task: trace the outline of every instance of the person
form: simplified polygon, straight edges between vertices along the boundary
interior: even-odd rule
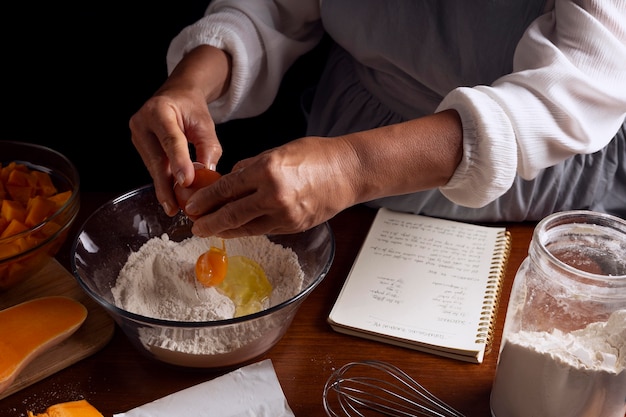
[[[173,184],[189,185],[194,179],[194,161],[215,169],[223,151],[215,127],[225,121],[255,116],[265,111],[275,98],[283,76],[296,59],[314,48],[326,34],[333,42],[307,113],[307,134],[240,161],[212,185],[200,189],[187,201],[186,211],[194,220],[193,231],[196,235],[231,237],[269,233],[295,233],[322,223],[348,207],[361,204],[472,222],[534,221],[558,210],[589,209],[626,217],[626,0],[479,0],[475,1],[355,0],[213,0],[202,18],[182,30],[172,41],[167,52],[168,79],[129,120],[132,140],[153,180],[158,200],[170,216],[177,212]]]

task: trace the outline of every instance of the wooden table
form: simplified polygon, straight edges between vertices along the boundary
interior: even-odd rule
[[[327,325],[326,318],[363,241],[375,212],[365,207],[354,207],[341,213],[330,221],[336,240],[336,254],[329,275],[302,305],[285,337],[266,354],[257,360],[271,359],[288,402],[297,417],[320,417],[325,415],[322,404],[322,393],[325,382],[334,370],[351,361],[375,359],[389,362],[406,371],[434,394],[469,417],[485,417],[490,415],[489,399],[506,308],[512,282],[519,265],[526,256],[535,223],[505,224],[512,234],[513,244],[497,320],[496,333],[492,350],[479,365],[458,361],[394,346],[336,333]],[[177,369],[148,359],[132,347],[120,330],[116,327],[112,340],[101,350],[89,357],[0,401],[0,417],[26,416],[26,411],[43,412],[47,406],[60,402],[82,399],[86,399],[102,412],[105,417],[128,410],[172,393],[214,378],[225,372]],[[70,244],[78,228],[91,212],[114,195],[110,193],[83,193],[81,210],[72,235],[56,257],[69,271]]]

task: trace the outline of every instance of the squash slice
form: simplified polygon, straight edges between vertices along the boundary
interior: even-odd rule
[[[47,408],[46,412],[41,414],[35,414],[29,410],[27,416],[30,417],[104,417],[98,410],[85,400],[77,400],[53,405]]]
[[[87,310],[85,306],[76,300],[62,296],[48,296],[27,301],[0,311],[0,393],[9,387],[24,367],[40,354],[71,336],[82,324],[87,316]]]

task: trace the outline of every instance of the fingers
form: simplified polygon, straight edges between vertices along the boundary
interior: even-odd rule
[[[133,144],[139,153],[154,182],[156,194],[159,201],[168,215],[174,215],[178,210],[172,188],[175,176],[184,180],[189,175],[193,180],[193,168],[189,156],[189,151],[186,145],[186,139],[179,126],[175,112],[170,106],[164,105],[160,98],[152,98],[130,119],[129,125]],[[186,173],[188,169],[192,174]],[[188,163],[190,168],[185,168]]]
[[[304,224],[299,219],[307,218],[306,216],[298,216],[299,220],[289,215],[295,212],[274,207],[265,207],[261,198],[256,193],[226,204],[213,213],[201,217],[195,220],[192,227],[192,233],[203,237],[216,236],[224,238],[230,238],[254,235],[270,234],[294,233],[306,230],[314,225],[308,223]]]
[[[195,145],[196,152],[196,161],[202,164],[206,167],[212,170],[216,170],[217,164],[222,155],[223,150],[217,138],[214,127],[213,129],[208,129],[204,132],[194,132],[194,134],[199,136],[197,140],[193,137],[188,140]]]
[[[225,175],[208,187],[200,189],[189,198],[185,207],[185,211],[192,220],[197,223],[196,232],[202,236],[212,236],[224,230],[236,228],[258,216],[266,210],[256,201],[247,197],[255,193],[256,187],[245,179],[244,170],[237,170]]]
[[[168,163],[170,172],[173,177],[174,181],[184,186],[188,185],[192,182],[194,175],[194,168],[191,159],[187,139],[180,125],[173,118],[169,118],[162,119],[161,123],[155,126],[155,134],[157,137],[161,148],[165,155],[165,159]]]
[[[210,186],[199,190],[189,199],[185,210],[194,221],[192,232],[201,237],[216,236],[227,238],[274,233],[293,233],[305,230],[313,226],[315,221],[319,220],[315,213],[310,212],[311,205],[304,199],[298,197],[300,187],[290,185],[283,176],[272,177],[257,166],[247,169],[239,169],[223,176]]]
[[[197,190],[187,201],[185,211],[194,222],[192,232],[199,236],[234,237],[272,233],[294,233],[308,229],[327,220],[354,202],[355,191],[350,177],[354,175],[341,158],[333,157],[332,142],[319,138],[300,139],[239,162],[230,173],[224,175],[211,185]]]
[[[131,137],[134,145],[140,154],[154,182],[157,198],[168,215],[177,214],[178,208],[173,190],[174,182],[188,187],[193,181],[195,171],[190,154],[189,143],[194,146],[199,160],[202,164],[214,168],[221,155],[222,150],[215,132],[215,126],[206,106],[202,99],[195,100],[184,97],[173,97],[157,95],[148,100],[144,105],[130,120]]]

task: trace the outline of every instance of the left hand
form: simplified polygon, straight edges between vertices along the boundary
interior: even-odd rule
[[[234,166],[232,172],[222,176],[217,182],[194,193],[189,199],[185,210],[194,221],[192,232],[199,236],[216,236],[230,238],[250,235],[292,233],[303,231],[322,223],[344,209],[354,204],[356,197],[351,179],[355,178],[359,169],[348,161],[355,161],[354,152],[350,152],[346,142],[338,138],[306,137],[264,152],[254,157],[243,160]]]

